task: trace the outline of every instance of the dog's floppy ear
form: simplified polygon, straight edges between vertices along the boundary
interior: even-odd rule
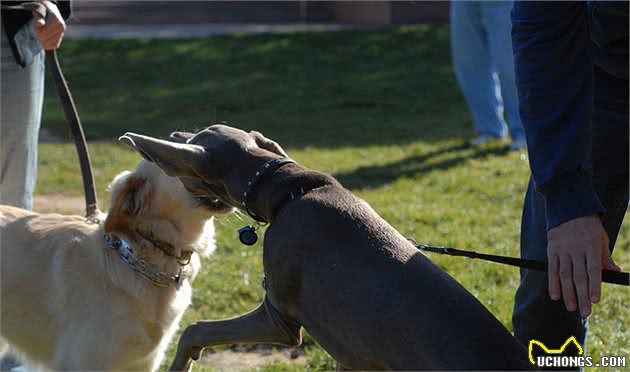
[[[204,164],[207,164],[207,155],[205,149],[201,146],[162,140],[142,135],[131,133],[127,133],[119,138],[120,141],[130,146],[140,153],[147,160],[156,163],[166,174],[172,177],[198,176],[196,169],[203,169]]]
[[[275,153],[284,157],[288,157],[287,153],[286,153],[278,143],[265,137],[262,133],[256,131],[252,131],[248,133],[255,141],[257,145],[261,148]]]
[[[115,231],[122,232],[129,228],[131,224],[129,223],[131,219],[139,215],[143,207],[149,205],[152,194],[152,189],[149,183],[145,178],[136,176],[127,171],[122,173],[115,178],[110,186],[110,190],[112,193],[112,204],[104,225],[104,232],[109,233]]]

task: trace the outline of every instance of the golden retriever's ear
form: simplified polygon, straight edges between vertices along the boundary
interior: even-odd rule
[[[106,233],[117,231],[122,232],[130,228],[131,219],[139,215],[144,206],[149,205],[152,195],[152,191],[148,182],[145,178],[138,177],[128,173],[122,174],[113,181],[111,186],[112,196],[112,204],[104,225],[104,229]]]
[[[267,138],[259,132],[255,131],[251,131],[249,134],[255,141],[257,145],[261,148],[272,152],[285,157],[288,157],[287,153],[283,150],[281,146],[276,142]]]

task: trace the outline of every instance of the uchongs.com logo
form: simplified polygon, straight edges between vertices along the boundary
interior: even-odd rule
[[[583,347],[579,344],[574,336],[570,336],[558,349],[549,348],[540,341],[532,339],[529,343],[528,350],[529,361],[534,365],[541,367],[558,367],[562,368],[593,367],[626,367],[626,356],[603,356],[596,362],[592,356],[585,356]]]

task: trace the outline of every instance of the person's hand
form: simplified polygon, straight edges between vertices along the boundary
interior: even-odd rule
[[[609,239],[598,215],[592,215],[577,218],[566,222],[548,231],[548,242],[547,253],[548,257],[549,293],[552,300],[559,300],[562,296],[567,311],[574,311],[579,307],[581,316],[586,317],[590,315],[592,303],[599,303],[601,291],[601,269],[622,271],[613,261],[609,250]]]
[[[35,25],[34,25],[39,41],[45,50],[57,50],[61,44],[66,27],[65,21],[64,20],[55,4],[49,1],[43,1],[44,6],[47,8],[47,15],[46,19],[42,18],[35,12],[32,13],[35,18]]]

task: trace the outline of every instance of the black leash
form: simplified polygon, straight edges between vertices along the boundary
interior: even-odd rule
[[[46,51],[46,60],[47,66],[56,84],[57,89],[64,111],[65,116],[70,128],[71,132],[77,151],[80,163],[86,200],[86,217],[89,219],[95,219],[99,211],[91,163],[84,133],[73,99],[68,86],[61,69],[57,56],[56,51]],[[43,4],[36,2],[28,2],[15,5],[2,5],[2,9],[8,9],[35,12],[41,17],[46,19],[47,15],[47,9]]]
[[[422,251],[425,251],[453,256],[461,256],[476,259],[480,259],[508,265],[545,272],[549,271],[547,262],[503,256],[478,253],[476,252],[444,247],[432,246],[424,244],[417,244],[413,239],[409,239],[415,247]],[[619,272],[607,270],[602,270],[602,281],[607,283],[630,286],[630,274],[626,272]]]
[[[84,191],[86,200],[86,217],[91,218],[96,216],[99,210],[90,158],[84,133],[76,107],[66,81],[63,75],[57,56],[56,51],[46,51],[46,58],[47,66],[55,81],[57,89],[64,111],[65,116],[71,130],[71,132],[78,154],[82,174]]]

